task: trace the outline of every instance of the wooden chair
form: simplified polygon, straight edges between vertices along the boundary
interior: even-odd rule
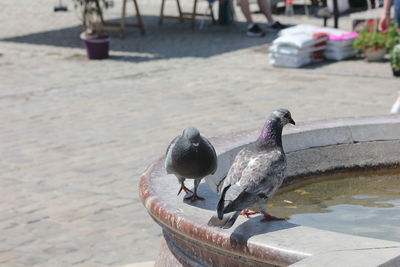
[[[180,2],[179,1],[181,0],[176,0],[178,12],[179,14],[178,16],[164,15],[165,0],[162,0],[159,20],[159,24],[162,24],[163,20],[164,19],[169,18],[174,19],[178,19],[182,21],[185,20],[191,20],[191,25],[194,29],[195,25],[196,16],[211,17],[213,23],[215,23],[216,22],[212,7],[212,3],[208,2],[210,11],[210,15],[203,14],[199,13],[197,13],[197,8],[198,0],[194,0],[194,4],[193,7],[192,12],[183,12],[181,8]]]
[[[128,27],[134,27],[139,28],[141,34],[144,35],[145,33],[143,24],[138,5],[136,0],[132,0],[135,9],[136,23],[127,23],[126,20],[126,11],[127,1],[129,0],[123,0],[122,7],[122,12],[121,19],[119,23],[115,23],[105,22],[105,21],[101,12],[100,15],[101,24],[98,25],[98,27],[105,30],[114,31],[120,31],[121,38],[122,37],[124,37],[125,33],[125,28]]]
[[[319,10],[317,15],[320,17],[322,17],[324,21],[324,26],[327,26],[327,20],[331,17],[333,16],[334,20],[334,27],[337,28],[338,28],[339,18],[341,14],[339,13],[338,6],[338,0],[329,0],[327,1],[332,1],[333,5],[333,12],[332,12],[326,7],[323,8]],[[371,0],[366,0],[367,4],[368,10],[371,10],[372,6]],[[354,29],[354,25],[353,23],[353,27]]]
[[[285,11],[285,15],[290,16],[294,15],[294,11],[293,6],[296,5],[303,5],[304,9],[304,12],[306,16],[309,16],[309,6],[315,5],[314,4],[313,0],[285,0],[281,2],[284,2]],[[279,1],[276,3],[276,7],[278,5]],[[274,8],[273,6],[272,8]]]
[[[319,17],[323,18],[323,24],[325,28],[327,25],[327,20],[333,16],[334,20],[334,28],[338,28],[339,16],[338,5],[337,0],[329,0],[327,1],[332,1],[333,5],[333,11],[332,13],[328,7],[327,8],[326,2],[324,3],[325,5],[326,6],[318,10],[317,15]]]

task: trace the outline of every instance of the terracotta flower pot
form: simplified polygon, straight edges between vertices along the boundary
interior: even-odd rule
[[[86,35],[85,33],[81,33],[80,37],[83,42],[89,59],[104,59],[109,57],[109,35]]]
[[[384,48],[377,48],[379,49],[371,48],[367,48],[369,49],[365,49],[364,52],[365,58],[368,62],[379,61],[383,60],[384,56],[386,52],[386,49]]]

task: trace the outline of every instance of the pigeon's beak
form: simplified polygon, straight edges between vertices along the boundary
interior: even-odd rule
[[[289,119],[289,123],[291,123],[291,124],[295,125],[295,121],[291,118]]]
[[[192,144],[196,149],[199,145],[199,142],[192,142]]]

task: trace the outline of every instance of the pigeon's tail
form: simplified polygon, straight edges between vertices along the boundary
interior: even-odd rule
[[[217,205],[217,214],[219,219],[222,220],[224,215],[225,199],[225,195],[227,191],[230,187],[231,186],[228,186],[224,188],[221,194],[220,200],[219,201]]]
[[[235,212],[227,213],[228,214],[223,214],[223,218],[220,220],[217,215],[212,216],[208,223],[209,226],[220,227],[218,228],[229,229],[233,225],[240,214],[239,210]]]

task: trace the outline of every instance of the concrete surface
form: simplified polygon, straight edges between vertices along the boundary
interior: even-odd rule
[[[144,262],[141,262],[129,264],[122,266],[123,267],[153,267],[154,265],[154,261],[148,261]]]
[[[0,1],[2,13],[0,17],[0,153],[0,265],[11,266],[37,265],[42,266],[119,266],[131,263],[153,260],[157,252],[161,230],[148,216],[138,199],[137,184],[140,175],[150,163],[163,154],[169,141],[189,125],[195,125],[208,137],[251,128],[261,128],[267,114],[275,108],[284,107],[290,109],[296,122],[346,116],[387,114],[397,95],[399,81],[392,78],[388,63],[367,63],[357,59],[337,63],[331,62],[313,65],[303,69],[276,69],[269,66],[266,50],[275,33],[271,31],[265,38],[253,39],[245,37],[243,19],[238,11],[238,23],[231,27],[213,26],[206,21],[203,29],[191,31],[189,23],[167,21],[161,27],[157,23],[160,2],[155,0],[139,2],[143,14],[147,35],[143,37],[135,30],[130,31],[123,41],[113,34],[111,59],[102,61],[86,61],[79,37],[79,21],[70,1],[63,1],[71,11],[64,13],[53,13],[53,7],[58,1],[39,0],[33,1]],[[299,15],[292,17],[276,17],[283,23],[311,22],[322,26],[322,20]],[[116,18],[120,12],[121,1],[116,1],[115,7],[107,11],[107,18]],[[343,17],[340,27],[348,28],[351,21]],[[168,11],[175,12],[175,2],[168,2]],[[262,16],[255,15],[255,21],[266,22]],[[185,8],[190,8],[191,3],[182,1]]]

